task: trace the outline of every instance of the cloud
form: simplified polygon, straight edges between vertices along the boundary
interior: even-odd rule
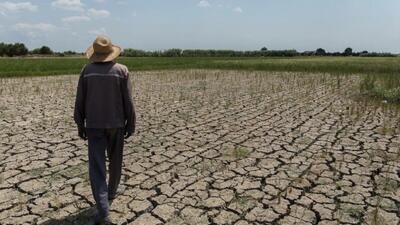
[[[237,7],[233,9],[233,12],[240,13],[244,12],[243,11],[241,7]]]
[[[52,6],[55,7],[67,10],[78,11],[83,11],[83,8],[84,4],[79,0],[57,0],[52,2]]]
[[[7,2],[0,2],[0,14],[6,15],[4,14],[9,13],[14,13],[19,12],[28,11],[32,12],[37,11],[38,7],[30,2],[19,2],[17,3],[11,2],[5,1]]]
[[[91,20],[90,17],[86,16],[70,16],[72,17],[68,17],[62,18],[63,23],[64,22],[67,23],[82,22],[89,21]]]
[[[50,31],[55,29],[55,26],[51,24],[47,23],[18,23],[14,25],[14,28],[19,31],[27,30],[31,30],[44,31]]]
[[[88,10],[88,14],[90,17],[97,18],[103,18],[108,17],[110,16],[110,12],[106,10],[97,10],[92,8]]]
[[[206,0],[201,0],[197,5],[198,7],[207,8],[205,7],[210,7],[211,6],[209,2]]]
[[[31,37],[35,37],[42,34],[46,34],[51,31],[55,30],[57,28],[53,25],[48,23],[18,23],[14,25],[13,28],[15,30]]]
[[[103,26],[102,28],[91,30],[88,31],[89,34],[94,35],[105,35],[107,33],[105,28]]]
[[[123,0],[119,0],[121,1],[117,1],[116,4],[121,5],[126,5],[129,3]]]

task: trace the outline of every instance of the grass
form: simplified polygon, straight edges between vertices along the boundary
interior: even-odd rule
[[[400,103],[400,57],[376,57],[372,58],[362,57],[292,57],[288,58],[272,57],[247,57],[243,58],[235,57],[140,57],[131,58],[125,57],[119,57],[117,62],[127,65],[130,71],[163,70],[196,69],[246,70],[253,71],[278,71],[293,72],[316,73],[327,73],[340,75],[347,74],[361,74],[360,90],[362,94],[372,99],[384,100],[395,103]],[[0,78],[11,77],[34,76],[42,76],[72,74],[78,74],[83,66],[88,63],[88,60],[82,57],[66,57],[50,58],[0,58]],[[337,79],[339,89],[341,80]]]
[[[281,58],[265,58],[259,57],[255,58],[251,57],[243,58],[189,57],[167,58],[169,57],[142,57],[132,58],[121,57],[116,61],[127,65],[130,70],[155,70],[198,69],[221,69],[244,70],[277,71],[308,72],[320,72],[346,74],[400,74],[400,57],[386,58],[344,57],[303,57]],[[84,58],[75,57],[77,58],[67,57],[69,58],[0,58],[0,77],[40,76],[47,75],[78,74],[83,66],[89,62]]]
[[[242,159],[247,157],[250,153],[247,149],[239,147],[234,149],[232,155],[233,153],[233,156],[237,159]]]
[[[395,73],[391,74],[382,74],[378,75],[374,74],[368,74],[364,76],[360,84],[360,91],[370,97],[381,99],[383,99],[389,102],[400,103],[400,73]]]

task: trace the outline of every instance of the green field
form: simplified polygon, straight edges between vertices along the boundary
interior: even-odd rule
[[[362,76],[360,84],[360,90],[370,97],[387,100],[391,102],[400,103],[400,57],[378,57],[374,58],[358,57],[304,57],[282,58],[249,58],[241,58],[233,57],[229,58],[215,57],[153,57],[133,58],[121,57],[116,61],[127,65],[130,71],[151,70],[170,70],[195,69],[247,70],[300,72],[309,73],[328,73],[337,75],[348,74],[357,74]],[[30,76],[42,76],[72,74],[79,74],[81,68],[89,61],[82,57],[62,57],[54,58],[0,58],[0,78]]]
[[[400,74],[400,57],[384,58],[348,57],[306,57],[284,58],[220,58],[216,57],[210,58],[191,57],[165,58],[164,57],[126,58],[120,57],[117,61],[126,65],[131,71],[140,70],[191,69],[223,69],[246,70],[279,71],[310,72],[322,72],[346,74]],[[0,77],[9,77],[51,75],[72,74],[78,74],[84,64],[89,62],[84,58],[77,58],[61,57],[59,58],[0,58]]]

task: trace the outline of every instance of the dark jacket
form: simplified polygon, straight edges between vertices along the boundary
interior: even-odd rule
[[[76,98],[74,114],[74,120],[78,126],[89,128],[118,128],[125,127],[133,132],[135,129],[136,116],[132,98],[132,88],[129,76],[129,72],[126,66],[113,62],[105,63],[93,63],[85,65],[82,70],[79,79]]]

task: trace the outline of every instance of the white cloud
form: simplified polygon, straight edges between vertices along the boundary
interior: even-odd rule
[[[104,27],[97,29],[93,30],[89,30],[88,33],[92,35],[105,35],[107,33],[105,28]]]
[[[72,17],[68,17],[62,18],[63,23],[64,22],[67,23],[82,22],[89,21],[92,20],[87,16],[70,16]]]
[[[0,14],[6,15],[5,14],[10,12],[11,13],[26,11],[28,11],[32,12],[37,11],[38,7],[30,2],[19,2],[17,3],[11,2],[5,1],[7,2],[0,2]]]
[[[51,24],[47,23],[35,23],[37,24],[31,23],[18,23],[14,25],[14,28],[19,31],[28,30],[46,31],[54,30],[55,28],[55,26]]]
[[[52,6],[63,9],[68,10],[79,11],[83,11],[83,2],[82,4],[80,0],[57,0],[52,2]]]
[[[232,10],[237,13],[242,13],[243,11],[241,7],[237,7]]]
[[[198,7],[207,8],[205,7],[210,7],[211,6],[209,2],[206,0],[201,0],[197,5]]]
[[[97,10],[92,8],[88,10],[88,14],[90,17],[97,18],[104,18],[110,16],[110,12],[106,10]]]
[[[123,0],[119,0],[121,1],[117,1],[116,4],[121,5],[126,5],[129,3]]]
[[[95,2],[102,3],[106,2],[106,0],[94,0]]]
[[[35,37],[39,35],[46,34],[51,31],[56,29],[57,28],[53,25],[48,23],[18,23],[13,26],[14,30],[18,31],[31,37]]]

